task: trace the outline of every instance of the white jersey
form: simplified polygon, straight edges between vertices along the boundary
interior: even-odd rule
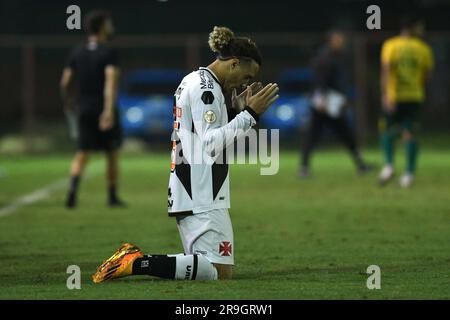
[[[172,161],[168,192],[168,211],[170,216],[200,213],[215,209],[230,208],[229,175],[225,152],[225,148],[234,142],[235,138],[244,134],[256,123],[258,116],[254,111],[247,107],[235,117],[232,121],[228,122],[227,108],[221,86],[217,78],[209,68],[201,68],[184,77],[174,95],[173,115],[174,119],[174,130],[172,136]]]

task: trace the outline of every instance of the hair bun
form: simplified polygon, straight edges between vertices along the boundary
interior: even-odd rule
[[[225,48],[226,48],[234,37],[234,35],[233,31],[226,27],[221,27],[215,26],[213,30],[209,35],[209,38],[208,43],[210,47],[213,52],[219,53]]]

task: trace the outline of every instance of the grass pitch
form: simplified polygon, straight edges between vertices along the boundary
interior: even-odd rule
[[[297,177],[298,154],[294,153],[281,153],[279,174],[272,176],[260,176],[257,165],[231,165],[231,187],[232,207],[230,211],[235,231],[235,279],[231,281],[207,282],[172,281],[143,276],[125,278],[97,285],[89,279],[97,265],[125,241],[137,244],[146,253],[180,253],[182,249],[175,222],[166,212],[169,154],[124,155],[122,165],[121,195],[129,204],[129,209],[107,209],[102,156],[94,157],[80,186],[79,207],[71,212],[63,208],[66,188],[58,189],[45,199],[16,209],[0,219],[0,299],[392,299],[450,299],[450,183],[449,175],[450,151],[422,150],[416,183],[411,190],[400,189],[396,181],[381,189],[376,184],[376,173],[361,177],[356,174],[348,156],[343,150],[317,152],[313,160],[313,179],[300,181]],[[71,156],[55,156],[12,157],[0,159],[0,210],[21,197],[65,177]],[[79,265],[82,273],[81,290],[67,290],[68,265]],[[366,268],[374,264],[381,267],[381,290],[368,290]],[[367,152],[367,159],[380,163],[379,152]],[[396,160],[399,174],[405,161],[400,157]]]

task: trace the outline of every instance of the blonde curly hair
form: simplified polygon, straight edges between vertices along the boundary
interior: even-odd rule
[[[209,38],[208,43],[212,51],[218,53],[222,52],[225,48],[229,46],[230,42],[234,39],[234,34],[232,30],[226,27],[221,27],[215,26],[213,30],[209,35]]]
[[[262,57],[255,43],[249,37],[236,37],[233,31],[227,27],[221,26],[222,27],[215,26],[213,30],[209,35],[208,44],[212,51],[217,54],[218,59],[223,60],[227,60],[233,58],[237,58],[249,61],[253,60],[260,65],[262,64]]]

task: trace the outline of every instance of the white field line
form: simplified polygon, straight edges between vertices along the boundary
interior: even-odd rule
[[[45,187],[36,190],[32,192],[17,199],[8,205],[4,207],[0,208],[0,217],[3,217],[13,213],[17,210],[23,207],[27,206],[44,199],[49,197],[51,193],[64,187],[68,185],[68,179],[64,178],[56,181]]]
[[[8,205],[4,207],[0,208],[0,218],[9,215],[13,213],[17,210],[21,208],[32,204],[42,200],[49,197],[51,193],[64,188],[68,188],[69,184],[69,178],[62,178],[42,188],[36,190],[32,192],[17,199]],[[92,164],[90,170],[83,175],[83,181],[90,177],[97,172],[99,168],[93,162]]]

